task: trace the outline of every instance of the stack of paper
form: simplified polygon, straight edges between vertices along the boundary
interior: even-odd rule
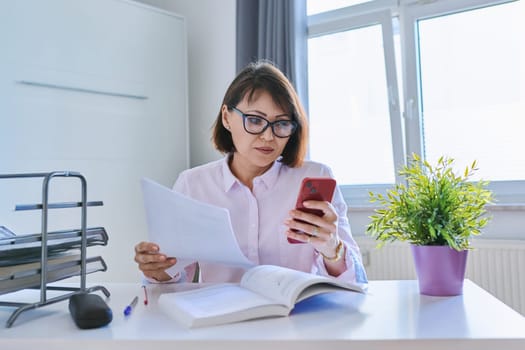
[[[41,244],[42,234],[29,234],[27,235],[15,235],[4,238],[0,237],[0,266],[6,266],[35,261],[39,261],[41,256]],[[61,231],[48,232],[47,237],[48,256],[68,251],[74,249],[79,249],[81,245],[81,230],[65,230]],[[103,227],[96,227],[86,229],[87,241],[87,246],[103,245],[107,245],[108,235]]]
[[[41,269],[42,238],[42,234],[16,235],[10,230],[4,226],[0,226],[0,294],[3,294],[26,288],[40,287]],[[53,282],[81,274],[81,258],[79,252],[82,238],[80,230],[65,230],[47,233],[47,250],[48,254],[47,265],[47,282]],[[108,235],[103,227],[87,228],[86,233],[87,246],[106,245],[108,241]],[[104,271],[108,268],[101,256],[86,258],[86,274],[98,271]]]

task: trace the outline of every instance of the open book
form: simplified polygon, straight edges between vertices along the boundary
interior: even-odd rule
[[[159,304],[161,309],[176,320],[189,327],[198,327],[236,322],[257,318],[277,316],[287,316],[298,302],[314,295],[339,290],[345,290],[364,293],[367,285],[348,284],[329,277],[320,276],[273,265],[261,265],[250,269],[243,276],[239,284],[218,284],[187,291],[164,294],[159,297]]]

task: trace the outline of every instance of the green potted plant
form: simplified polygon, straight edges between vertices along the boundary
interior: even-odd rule
[[[461,295],[465,272],[467,254],[472,236],[479,235],[490,219],[486,214],[485,205],[492,202],[492,192],[486,188],[488,181],[470,182],[470,178],[477,170],[475,161],[461,174],[456,174],[453,170],[453,159],[441,156],[434,167],[414,153],[408,164],[399,173],[406,178],[406,184],[397,184],[385,194],[369,192],[371,202],[380,204],[380,208],[376,209],[367,228],[366,233],[376,238],[379,247],[388,242],[399,241],[410,242],[413,255],[421,293],[429,295]]]

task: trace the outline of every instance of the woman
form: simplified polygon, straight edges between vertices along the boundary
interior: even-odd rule
[[[332,203],[320,201],[305,201],[304,206],[324,212],[322,217],[293,209],[302,179],[306,177],[333,177],[330,169],[322,164],[305,160],[308,133],[306,116],[294,88],[284,74],[269,62],[262,61],[250,64],[236,77],[227,90],[214,126],[212,139],[217,149],[226,156],[222,159],[181,172],[175,184],[174,189],[195,199],[229,209],[233,228],[241,250],[254,264],[272,264],[333,277],[351,282],[366,283],[366,278],[358,246],[352,238],[346,214],[347,208],[341,193],[337,187]],[[162,248],[151,242],[141,242],[135,246],[135,259],[140,269],[149,280],[163,282],[181,279],[180,275],[173,276],[169,270],[176,262],[176,258],[170,258],[162,254]],[[200,262],[200,280],[204,282],[229,282],[238,281],[243,273],[242,269],[215,264]],[[184,280],[191,280],[195,266],[188,266]],[[303,242],[305,244],[289,244],[288,238]]]

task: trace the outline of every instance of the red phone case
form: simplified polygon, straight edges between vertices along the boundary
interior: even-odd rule
[[[307,200],[314,200],[331,202],[332,200],[336,185],[336,181],[332,178],[326,177],[307,177],[303,179],[297,199],[296,204],[296,209],[306,212],[321,216],[323,215],[322,211],[317,209],[305,208],[302,203]],[[288,243],[306,243],[294,239],[288,238]]]

